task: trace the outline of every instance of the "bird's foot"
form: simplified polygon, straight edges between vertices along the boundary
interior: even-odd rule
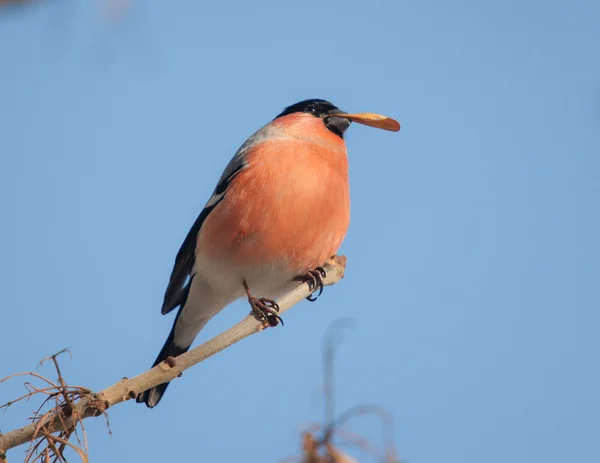
[[[306,282],[313,291],[306,299],[312,302],[316,301],[318,297],[322,294],[324,286],[323,280],[326,276],[326,273],[323,267],[318,267],[313,270],[308,271],[306,274],[299,277],[300,280]],[[319,289],[318,295],[314,296],[312,295]]]
[[[263,323],[266,327],[276,327],[281,321],[281,325],[284,326],[284,322],[278,314],[280,308],[276,301],[272,299],[263,297],[255,297],[251,295],[248,285],[244,279],[243,284],[244,288],[248,297],[248,301],[253,311]]]
[[[275,327],[281,322],[282,326],[284,325],[283,321],[278,314],[280,308],[275,300],[267,298],[257,298],[250,296],[248,299],[252,309],[263,323],[271,327]]]

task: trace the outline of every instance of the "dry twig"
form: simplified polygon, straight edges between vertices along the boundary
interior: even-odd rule
[[[93,392],[88,389],[78,386],[68,386],[62,375],[58,361],[58,356],[64,353],[70,353],[67,348],[41,361],[38,366],[49,360],[53,362],[59,381],[54,382],[36,372],[28,372],[11,375],[0,382],[20,376],[27,376],[45,383],[50,386],[39,388],[28,381],[24,383],[28,393],[1,406],[0,407],[6,409],[15,403],[30,399],[34,396],[39,395],[45,396],[41,404],[30,419],[35,426],[34,439],[41,438],[36,442],[32,441],[26,455],[25,463],[33,463],[37,461],[48,461],[65,463],[64,450],[69,446],[78,453],[84,462],[87,462],[87,439],[85,433],[85,429],[81,420],[74,410],[74,402],[87,397]],[[47,427],[43,426],[47,418],[55,414],[65,429],[55,434],[50,422]],[[64,422],[64,417],[71,417],[74,425],[69,429]],[[73,433],[77,437],[78,446],[67,442]],[[83,442],[79,436],[78,425],[80,426],[83,437]]]
[[[30,398],[32,394],[41,393],[57,401],[55,407],[40,417],[42,406],[34,416],[34,423],[0,436],[0,463],[3,453],[7,450],[43,437],[47,440],[47,435],[63,433],[53,437],[53,445],[71,446],[68,439],[83,419],[104,414],[109,407],[136,397],[139,392],[176,378],[184,371],[243,339],[264,329],[263,324],[251,313],[235,326],[199,346],[176,358],[175,362],[164,362],[149,370],[133,378],[124,378],[120,381],[97,393],[93,393],[86,389],[69,387],[61,380],[56,384],[38,375],[37,376],[50,384],[50,388],[35,389],[20,399]],[[308,284],[295,282],[289,286],[289,290],[277,300],[281,314],[311,294]],[[337,256],[324,266],[327,276],[323,280],[324,285],[336,284],[343,276],[346,262],[345,256]],[[37,454],[47,459],[49,452],[42,451]],[[51,392],[52,387],[62,390],[59,395]]]
[[[393,420],[391,415],[385,408],[375,405],[359,405],[344,412],[338,418],[334,419],[335,408],[334,371],[334,354],[341,341],[344,329],[352,325],[352,319],[342,318],[331,324],[324,335],[323,350],[324,396],[325,420],[324,424],[313,424],[304,431],[302,439],[302,457],[287,457],[279,463],[357,463],[354,458],[340,450],[340,446],[351,446],[371,455],[378,461],[388,463],[399,463],[393,440]],[[383,451],[366,439],[342,429],[345,424],[352,419],[367,414],[376,415],[382,421]],[[338,444],[334,445],[334,437]]]

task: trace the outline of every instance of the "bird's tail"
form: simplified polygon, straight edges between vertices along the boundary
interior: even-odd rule
[[[174,323],[173,327],[163,347],[157,357],[152,366],[153,367],[159,364],[169,357],[176,357],[188,351],[190,346],[185,347],[181,347],[175,344],[174,339],[174,335],[176,323]],[[170,382],[166,382],[142,392],[138,394],[136,402],[141,403],[145,403],[147,407],[152,408],[156,406],[160,401],[166,390]]]
[[[180,306],[169,335],[162,349],[154,362],[153,367],[159,364],[169,357],[176,357],[188,351],[199,333],[212,317],[235,298],[216,298],[205,280],[193,278],[186,289],[185,297],[179,300]],[[155,407],[161,400],[169,384],[168,381],[138,394],[136,401],[140,403],[144,403],[150,408]]]

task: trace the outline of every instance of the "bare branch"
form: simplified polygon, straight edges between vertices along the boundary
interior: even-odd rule
[[[176,378],[184,371],[243,339],[264,329],[263,325],[252,313],[233,327],[203,344],[176,358],[174,362],[163,362],[155,367],[131,379],[125,378],[98,393],[88,394],[72,405],[71,413],[67,417],[61,409],[22,428],[0,435],[0,463],[5,451],[53,433],[74,430],[78,421],[90,417],[101,416],[110,407],[133,398],[140,392]],[[308,284],[296,282],[290,285],[290,290],[276,300],[281,312],[284,312],[311,294]],[[324,285],[333,285],[343,277],[346,263],[346,256],[337,256],[324,266],[327,275],[323,280]]]
[[[354,320],[348,317],[343,317],[333,322],[328,328],[323,339],[323,368],[324,384],[325,422],[327,429],[323,441],[328,441],[334,424],[335,409],[334,372],[334,356],[336,348],[340,345],[343,340],[345,330],[353,326]]]
[[[371,414],[380,418],[382,425],[382,432],[384,439],[384,444],[389,447],[389,446],[393,445],[393,418],[390,412],[385,408],[375,404],[369,404],[365,405],[359,405],[347,410],[341,415],[337,419],[334,425],[337,428],[342,428],[346,423],[346,422],[355,417]]]
[[[393,440],[393,419],[388,410],[377,405],[362,405],[356,406],[342,413],[338,418],[334,419],[335,408],[334,403],[335,390],[333,386],[334,372],[334,355],[336,349],[342,341],[345,330],[353,325],[354,319],[344,317],[333,322],[328,328],[323,338],[323,357],[325,408],[325,419],[324,424],[312,424],[305,429],[302,439],[302,457],[289,457],[279,461],[284,463],[358,463],[355,459],[340,450],[340,446],[351,446],[359,449],[374,457],[382,463],[399,463]],[[367,439],[342,429],[345,424],[352,419],[367,414],[375,415],[380,418],[383,429],[384,447],[382,451]]]

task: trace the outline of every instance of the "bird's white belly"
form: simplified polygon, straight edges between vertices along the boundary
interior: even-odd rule
[[[242,283],[245,279],[253,296],[260,297],[276,298],[281,292],[282,287],[297,275],[291,274],[284,261],[265,264],[240,266],[240,264],[221,259],[217,260],[208,256],[197,255],[193,272],[197,277],[201,277],[208,285],[214,293],[235,300],[247,296]]]

